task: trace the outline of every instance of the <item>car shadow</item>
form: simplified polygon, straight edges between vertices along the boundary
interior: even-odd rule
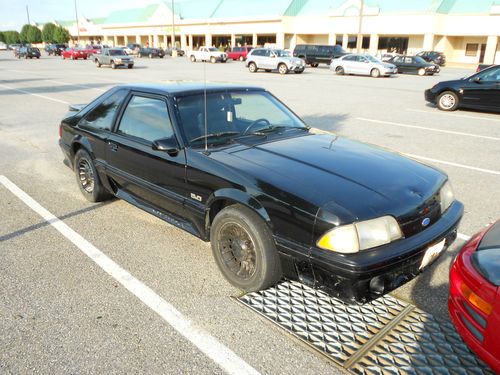
[[[344,122],[349,118],[349,114],[318,114],[316,115],[310,115],[302,116],[302,118],[307,125],[313,128],[316,128],[325,131],[338,132],[342,127]]]
[[[41,222],[10,233],[0,236],[0,242],[7,241],[35,230],[46,227],[52,224],[51,222],[47,221]],[[107,201],[92,205],[88,207],[68,213],[58,217],[61,221],[62,220],[83,214],[92,211],[96,210],[112,203],[117,199],[112,199]]]

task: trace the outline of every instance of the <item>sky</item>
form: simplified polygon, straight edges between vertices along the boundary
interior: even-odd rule
[[[75,18],[74,0],[0,0],[0,31],[11,30],[15,30],[20,31],[21,27],[27,23],[27,19],[26,4],[28,7],[31,21],[43,23],[55,20],[69,20]],[[107,16],[112,11],[127,8],[142,7],[148,4],[154,3],[158,3],[162,0],[76,0],[79,17],[95,18]]]

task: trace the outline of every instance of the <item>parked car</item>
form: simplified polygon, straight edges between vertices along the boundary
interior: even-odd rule
[[[103,48],[110,48],[106,45],[90,45],[85,48],[87,50],[89,57],[92,57],[93,55],[100,54]]]
[[[0,42],[0,50],[5,50],[9,49],[7,48],[7,44],[3,43],[5,42]]]
[[[85,60],[89,57],[89,53],[86,49],[78,48],[66,48],[65,50],[61,52],[61,55],[63,59],[69,59],[73,60],[80,59],[85,59]]]
[[[127,55],[123,49],[115,48],[103,48],[100,54],[94,55],[94,62],[98,68],[104,65],[110,65],[112,69],[116,69],[117,67],[124,66],[129,67],[127,68],[132,69],[134,65],[134,61],[132,56]]]
[[[308,64],[312,67],[317,67],[321,63],[330,64],[332,59],[335,59],[347,54],[347,52],[339,45],[316,45],[300,44],[295,47],[293,52],[293,56],[298,57],[304,60]]]
[[[249,46],[242,46],[240,47],[234,47],[230,49],[227,53],[229,59],[235,60],[244,61],[246,60],[248,53],[255,47]]]
[[[189,57],[192,62],[201,61],[210,61],[211,63],[215,63],[219,60],[222,64],[226,62],[228,58],[227,54],[218,50],[218,49],[214,47],[210,47],[202,46],[196,51],[191,51]]]
[[[136,54],[136,50],[137,51],[142,48],[141,44],[133,43],[129,43],[125,48],[125,52],[130,55]]]
[[[21,44],[14,44],[10,45],[10,46],[13,51],[15,59],[16,58],[18,57],[19,51],[22,46],[23,48],[23,45]]]
[[[31,58],[29,59],[35,58],[39,59],[41,55],[39,49],[35,47],[21,47],[18,52],[17,58],[21,59],[22,58],[26,59]]]
[[[476,72],[478,72],[485,69],[490,67],[494,65],[492,64],[479,64],[476,70]]]
[[[495,65],[481,71],[470,76],[456,80],[444,81],[437,84],[430,89],[425,91],[425,100],[436,105],[440,110],[449,111],[453,111],[459,108],[466,108],[500,112],[500,65]]]
[[[185,55],[185,51],[179,48],[175,47],[173,48],[167,48],[165,51],[165,55],[172,56],[173,51],[176,51],[177,55],[181,57]]]
[[[424,271],[454,241],[464,206],[455,199],[446,175],[437,169],[382,149],[328,134],[314,134],[292,111],[266,90],[246,85],[176,83],[167,84],[120,85],[108,91],[86,106],[78,107],[60,122],[60,147],[75,172],[77,183],[85,199],[95,202],[116,196],[211,243],[215,262],[229,282],[242,290],[253,291],[269,287],[284,277],[295,280],[300,279],[314,287],[323,288],[351,303],[368,301],[392,290]]]
[[[458,332],[466,343],[482,360],[488,364],[495,373],[500,373],[500,306],[500,221],[498,221],[474,236],[465,244],[454,261],[450,273],[450,294],[448,302],[448,308],[451,319]]]
[[[421,76],[428,75],[433,75],[439,73],[440,69],[439,65],[427,62],[422,58],[418,56],[408,56],[405,55],[401,56],[394,57],[387,61],[397,67],[398,73],[415,73]]]
[[[402,56],[402,54],[394,52],[385,52],[387,53],[383,53],[380,57],[380,60],[384,62],[387,62],[393,58],[397,56]]]
[[[262,48],[255,48],[247,56],[246,66],[247,66],[250,72],[254,73],[261,69],[265,70],[266,72],[270,72],[277,69],[280,74],[286,74],[289,72],[293,72],[300,75],[305,69],[305,61],[299,58],[293,56],[287,51],[278,49]]]
[[[368,75],[377,78],[381,76],[389,76],[395,74],[397,74],[398,70],[394,64],[383,62],[371,55],[359,54],[348,54],[332,61],[330,65],[330,70],[335,71],[336,74],[341,75],[345,74],[362,75]]]
[[[164,50],[160,48],[140,48],[138,55],[140,57],[158,58],[162,58],[166,55],[165,54]]]
[[[46,45],[45,50],[49,56],[52,55],[57,56],[55,55],[60,56],[61,54],[68,46],[64,44],[51,44],[47,46]]]
[[[446,59],[445,55],[441,52],[433,51],[423,51],[415,55],[421,57],[428,62],[434,63],[439,65],[441,66],[445,66],[446,64]]]

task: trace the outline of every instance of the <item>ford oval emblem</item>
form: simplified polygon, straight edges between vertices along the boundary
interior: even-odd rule
[[[429,218],[425,218],[421,221],[423,222],[421,223],[423,227],[425,227],[429,225],[430,221],[430,219]]]

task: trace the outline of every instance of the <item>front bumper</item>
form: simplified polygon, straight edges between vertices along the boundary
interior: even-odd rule
[[[433,104],[437,104],[436,103],[437,94],[431,89],[428,89],[424,92],[425,99],[428,103],[429,102]]]
[[[295,268],[298,279],[311,286],[322,290],[349,303],[365,303],[391,291],[412,279],[429,266],[420,269],[426,250],[431,246],[445,240],[444,247],[439,255],[440,257],[457,237],[457,228],[463,214],[463,205],[456,200],[439,220],[423,231],[410,237],[370,250],[364,251],[354,254],[341,254],[315,247],[309,249],[308,265],[304,266],[304,261],[296,258]],[[291,254],[290,249],[284,252]],[[298,251],[293,251],[296,255]]]

